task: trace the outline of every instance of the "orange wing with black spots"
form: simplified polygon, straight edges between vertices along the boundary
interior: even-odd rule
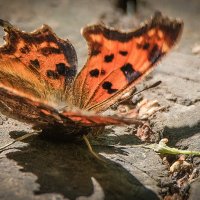
[[[35,98],[34,97],[30,98],[30,95],[26,95],[24,94],[4,86],[0,85],[0,101],[1,113],[5,114],[8,116],[23,122],[30,123],[34,125],[38,128],[44,128],[56,126],[60,127],[66,127],[70,126],[75,128],[78,124],[79,127],[84,126],[98,126],[115,125],[136,124],[140,125],[141,122],[131,119],[123,119],[118,117],[110,116],[102,116],[92,113],[88,112],[76,111],[66,111],[60,112],[54,107],[49,105],[49,102]]]
[[[35,31],[31,33],[27,33],[19,30],[8,22],[0,20],[0,26],[2,26],[7,33],[5,37],[6,44],[0,48],[0,60],[5,63],[5,62],[10,63],[10,69],[13,64],[13,69],[18,73],[27,73],[27,75],[23,77],[25,80],[30,78],[35,77],[39,80],[44,84],[48,85],[46,89],[59,90],[64,94],[67,87],[71,86],[71,84],[75,76],[77,67],[77,60],[76,53],[73,47],[69,41],[62,40],[56,36],[49,26],[45,25]],[[0,81],[9,82],[9,75]],[[4,69],[4,73],[9,73]]]
[[[0,24],[8,34],[5,36],[6,44],[0,48],[0,108],[6,114],[19,120],[23,120],[32,124],[37,125],[41,128],[45,128],[60,125],[63,127],[70,126],[74,127],[91,126],[103,126],[113,124],[120,125],[125,124],[138,123],[137,121],[111,116],[102,116],[94,112],[100,112],[106,109],[115,102],[126,92],[135,86],[138,81],[153,68],[158,61],[170,50],[177,40],[180,35],[183,26],[182,22],[165,18],[158,12],[151,21],[135,31],[126,33],[121,32],[108,28],[103,25],[88,26],[83,30],[83,34],[89,45],[89,57],[85,66],[75,79],[77,64],[76,52],[69,41],[65,41],[58,38],[49,27],[45,25],[41,28],[32,33],[23,32],[14,27],[6,21],[0,20]],[[93,110],[93,113],[88,111]]]
[[[135,31],[129,32],[122,32],[108,28],[103,25],[97,25],[89,26],[83,29],[83,35],[87,40],[89,47],[89,57],[86,64],[75,80],[74,87],[74,104],[83,109],[90,110],[94,110],[97,112],[105,110],[114,103],[126,92],[135,86],[136,83],[147,74],[148,74],[155,65],[174,45],[182,32],[183,23],[179,21],[163,17],[160,12],[157,12],[151,21],[150,21]]]
[[[132,121],[115,117],[101,116],[83,112],[81,111],[70,111],[62,111],[62,108],[66,108],[68,103],[67,101],[69,92],[72,86],[74,77],[76,72],[77,62],[75,50],[71,44],[67,41],[62,40],[57,37],[48,26],[44,26],[33,33],[26,33],[21,31],[14,27],[6,21],[0,20],[0,24],[8,34],[5,36],[6,44],[0,48],[0,102],[1,112],[15,119],[36,125],[39,128],[44,128],[48,126],[54,126],[58,125],[63,126],[76,126],[77,124],[80,126],[98,126],[114,124],[128,124],[133,123]]]

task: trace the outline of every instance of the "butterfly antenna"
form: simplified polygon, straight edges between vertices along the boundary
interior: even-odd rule
[[[158,81],[156,82],[151,85],[145,87],[141,90],[133,94],[134,95],[136,95],[143,92],[143,91],[156,87],[162,83],[162,81]],[[122,100],[117,103],[118,104],[122,103],[132,98],[132,96],[128,96],[128,97]]]
[[[99,156],[93,149],[86,135],[83,135],[83,139],[85,142],[88,148],[88,149],[92,155],[98,159],[98,160],[105,161],[103,159],[99,157]]]
[[[15,140],[1,147],[0,146],[0,151],[2,151],[6,148],[19,141],[23,141],[25,139],[37,134],[41,132],[37,132],[35,131],[33,132],[27,133],[24,135],[15,139]]]
[[[146,90],[156,87],[162,83],[162,81],[158,81],[156,82],[151,85],[144,87],[145,88],[133,94],[136,95]]]

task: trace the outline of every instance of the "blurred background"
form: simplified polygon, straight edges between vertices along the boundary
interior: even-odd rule
[[[86,25],[100,21],[102,21],[107,24],[119,28],[127,29],[138,25],[142,21],[152,16],[155,10],[159,10],[166,15],[183,19],[185,24],[184,34],[181,43],[180,51],[185,53],[192,54],[192,50],[200,41],[200,11],[200,1],[198,0],[152,0],[73,0],[42,0],[44,1],[36,0],[7,0],[9,1],[0,0],[0,18],[7,20],[24,30],[28,31],[32,31],[43,24],[49,24],[58,35],[63,38],[68,38],[76,48],[78,55],[80,66],[82,66],[87,56],[87,47],[83,39],[80,34],[80,29]],[[1,32],[1,38],[3,37],[3,32]]]
[[[159,103],[167,109],[163,112],[157,114],[151,121],[154,133],[161,133],[169,139],[171,145],[186,149],[189,148],[199,150],[200,132],[199,112],[200,106],[199,74],[200,60],[200,0],[84,0],[0,0],[0,18],[6,20],[25,31],[32,31],[44,24],[48,24],[59,37],[70,40],[75,47],[78,55],[79,69],[83,66],[87,58],[87,45],[80,33],[81,28],[88,24],[96,23],[101,21],[110,26],[127,30],[137,26],[152,15],[156,10],[160,10],[163,14],[173,18],[181,18],[184,22],[184,31],[180,42],[172,54],[167,57],[146,80],[154,82],[158,80],[163,80],[162,85],[143,94],[152,99],[159,99]],[[168,169],[163,165],[162,158],[156,153],[133,144],[141,143],[132,134],[133,130],[129,127],[125,129],[112,127],[111,133],[115,131],[121,135],[117,137],[106,135],[105,143],[110,140],[115,140],[115,145],[95,147],[96,151],[101,153],[109,160],[107,164],[96,162],[84,146],[65,144],[52,143],[34,138],[28,143],[16,143],[15,148],[2,153],[0,159],[0,199],[34,199],[38,200],[47,199],[75,199],[80,196],[92,195],[94,188],[90,178],[94,176],[103,188],[107,199],[158,199],[159,195],[173,194],[178,191],[172,191],[169,185],[174,180],[168,180]],[[11,140],[13,130],[15,136],[21,132],[30,131],[25,124],[4,117],[0,117],[1,146]],[[200,183],[200,179],[190,188],[191,199],[197,200]],[[4,32],[0,27],[0,43],[3,43]],[[165,185],[159,185],[163,178]],[[182,197],[188,196],[188,189]],[[198,166],[200,161],[196,160]]]

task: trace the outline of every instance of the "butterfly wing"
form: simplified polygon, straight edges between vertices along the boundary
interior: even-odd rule
[[[6,45],[0,48],[0,103],[5,110],[10,110],[9,112],[15,116],[23,118],[27,121],[33,122],[33,118],[36,123],[45,122],[54,124],[55,123],[90,126],[98,126],[114,124],[124,124],[137,123],[132,120],[124,119],[74,111],[66,111],[60,112],[56,109],[59,103],[55,101],[59,101],[63,102],[66,97],[66,92],[72,84],[76,70],[76,54],[74,49],[68,41],[64,41],[56,37],[56,36],[48,26],[44,26],[31,34],[20,31],[7,22],[0,20],[0,25],[4,27],[5,31],[8,33],[6,37]],[[167,18],[163,18],[158,12],[152,20],[152,21],[135,31],[128,33],[124,33],[99,25],[91,26],[84,29],[83,34],[89,43],[90,53],[87,63],[74,82],[73,89],[73,104],[78,107],[88,110],[100,111],[104,110],[117,100],[123,94],[135,85],[155,64],[175,43],[182,29],[182,23],[177,21],[172,21]]]
[[[74,111],[65,111],[61,113],[60,116],[63,120],[68,119],[72,120],[76,125],[87,126],[93,127],[111,125],[119,125],[117,126],[123,125],[127,125],[132,124],[141,125],[142,123],[142,122],[135,119],[121,118],[122,117],[112,116],[106,116],[92,113],[88,112]]]
[[[19,30],[8,22],[0,20],[0,26],[2,26],[7,34],[5,37],[6,44],[0,48],[0,82],[1,84],[29,95],[41,99],[51,101],[61,100],[62,98],[66,98],[66,91],[70,88],[76,72],[77,64],[77,59],[75,50],[69,41],[58,38],[48,25],[43,25],[42,27],[31,33],[24,32]]]
[[[12,118],[16,119],[23,122],[29,123],[39,128],[43,128],[58,125],[61,127],[76,126],[88,126],[93,127],[111,125],[115,125],[136,124],[140,125],[142,123],[133,119],[128,119],[110,116],[106,116],[98,115],[88,112],[74,111],[68,111],[60,112],[56,109],[55,109],[46,102],[32,97],[30,100],[30,96],[26,95],[15,90],[10,90],[10,88],[0,85],[0,102],[1,112]]]
[[[0,82],[0,103],[1,113],[5,114],[10,117],[18,120],[24,122],[29,123],[33,125],[44,125],[58,123],[62,123],[62,121],[59,116],[58,112],[52,107],[48,105],[48,102],[42,101],[34,97],[30,98],[30,95],[27,95],[16,90],[10,89],[9,87],[3,86],[2,86]]]
[[[11,117],[19,120],[34,124],[43,124],[62,123],[57,110],[60,106],[66,106],[66,101],[68,88],[70,88],[76,73],[77,61],[76,53],[70,42],[58,38],[47,24],[31,33],[21,31],[6,21],[0,19],[0,24],[4,29],[6,33],[4,38],[6,43],[0,47],[0,99],[1,111]],[[65,123],[74,123],[69,119],[65,119]]]
[[[149,73],[158,61],[174,46],[182,31],[183,23],[179,21],[170,19],[162,16],[160,12],[157,12],[151,21],[134,31],[130,32],[122,32],[108,28],[103,25],[99,25],[89,26],[83,29],[83,35],[87,40],[89,48],[89,57],[86,64],[75,80],[74,87],[74,97],[75,95],[74,104],[78,107],[88,110],[103,111],[118,100],[121,96],[135,86],[136,83]]]
[[[73,125],[84,126],[100,126],[104,125],[117,124],[119,125],[133,123],[128,120],[113,117],[94,115],[90,113],[82,113],[81,111],[61,112],[58,111],[58,107],[59,101],[64,102],[67,90],[70,89],[72,83],[76,72],[77,62],[75,50],[69,42],[59,39],[48,26],[44,26],[33,33],[29,33],[23,32],[14,27],[6,21],[0,20],[0,24],[8,34],[5,36],[6,44],[0,48],[0,105],[2,113],[7,115],[20,121],[24,121],[40,127],[44,127],[48,125],[52,125],[59,124],[65,126]]]

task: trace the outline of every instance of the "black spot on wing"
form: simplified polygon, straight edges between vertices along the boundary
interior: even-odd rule
[[[125,56],[129,53],[126,51],[119,51],[119,54],[123,55],[121,56]]]
[[[40,50],[42,54],[46,56],[50,54],[60,54],[61,52],[62,51],[58,48],[52,47],[43,47],[45,48],[41,48]]]
[[[56,71],[57,71],[59,75],[65,75],[66,74],[66,70],[67,66],[66,67],[65,63],[59,63],[57,64],[56,65]]]
[[[104,61],[108,63],[109,63],[110,61],[111,63],[114,58],[114,54],[109,54],[111,55],[107,55],[104,57]]]
[[[149,49],[150,45],[149,43],[145,43],[142,48],[145,50]]]
[[[103,45],[97,42],[93,42],[91,45],[90,49],[91,47],[91,50],[90,55],[93,56],[95,56],[101,53],[100,49],[101,49],[102,46]]]
[[[55,79],[54,80],[59,78],[59,77],[58,73],[52,70],[47,70],[46,73],[47,77],[51,79]]]
[[[149,49],[150,45],[147,41],[146,43],[142,44],[137,43],[137,48],[145,50]]]
[[[34,59],[36,60],[30,60],[30,65],[38,69],[40,68],[40,64],[38,60],[39,59]]]
[[[94,69],[89,72],[89,73],[91,77],[98,77],[100,75],[105,75],[106,71],[105,73],[105,70],[103,70],[99,71],[98,69]]]
[[[72,77],[75,76],[76,71],[74,70],[75,69],[68,66],[64,63],[59,63],[57,64],[56,65],[56,72],[60,75],[68,77]]]
[[[98,69],[94,69],[89,72],[91,77],[98,77],[99,75],[99,70]]]
[[[26,44],[24,47],[20,48],[20,52],[24,54],[26,54],[30,52],[30,50],[28,46]]]
[[[91,56],[95,56],[101,53],[101,51],[99,50],[92,50],[91,52]]]
[[[134,70],[133,66],[131,65],[133,64],[127,63],[120,68],[126,78],[128,82],[129,83],[133,81],[138,78],[141,74],[140,72]]]
[[[113,89],[112,87],[112,83],[108,81],[107,81],[103,83],[102,86],[103,89],[107,90],[108,94],[111,94],[115,93],[118,89]]]
[[[159,48],[157,44],[155,44],[151,50],[148,57],[148,59],[153,65],[156,61],[157,63],[157,60],[165,53],[162,53],[162,52]]]

